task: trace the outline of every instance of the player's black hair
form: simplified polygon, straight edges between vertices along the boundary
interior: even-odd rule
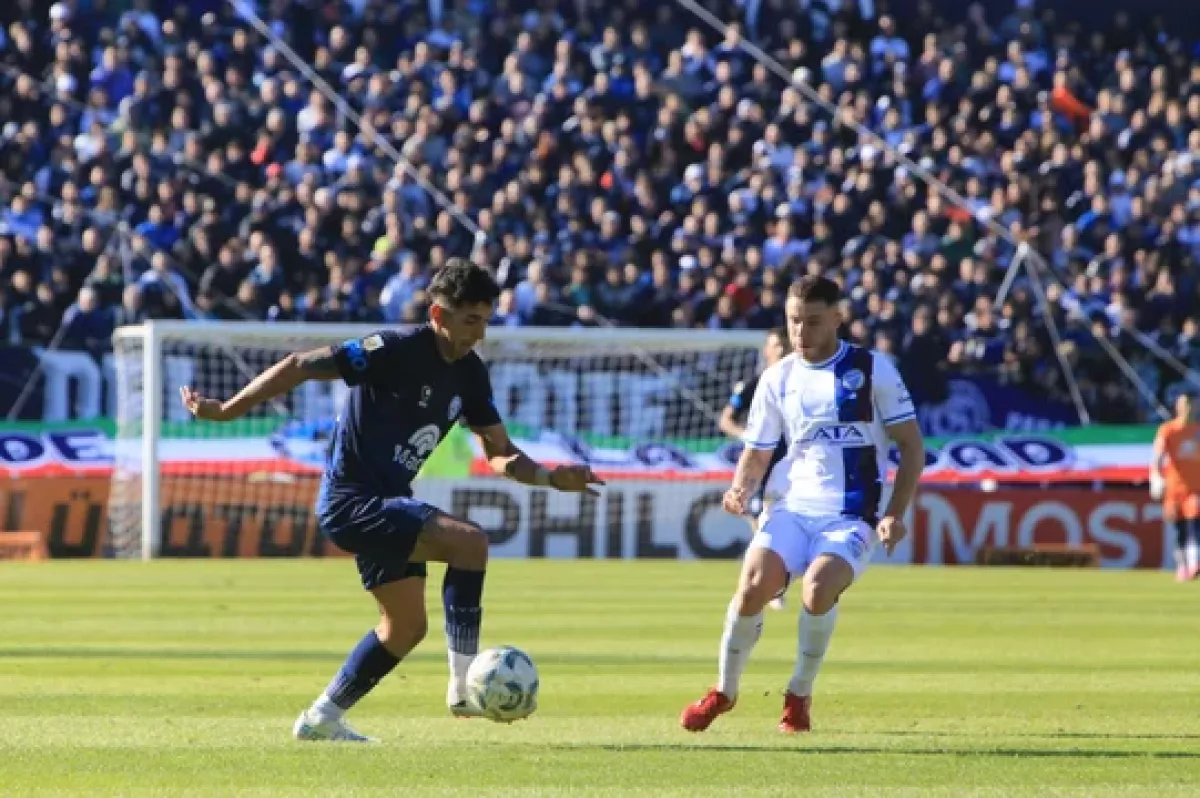
[[[786,326],[780,326],[769,329],[768,335],[777,339],[781,344],[785,354],[791,352],[791,343]]]
[[[500,296],[500,289],[489,270],[475,264],[464,258],[455,258],[448,259],[445,265],[434,277],[429,286],[428,292],[431,299],[454,308],[467,304],[493,303]]]
[[[789,297],[794,297],[806,302],[821,302],[833,307],[841,301],[841,290],[837,283],[832,280],[822,276],[806,275],[791,285],[788,293]]]

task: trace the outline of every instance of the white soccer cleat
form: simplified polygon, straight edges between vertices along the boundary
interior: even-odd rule
[[[458,684],[457,680],[452,678],[449,684],[446,697],[446,704],[452,715],[458,718],[475,718],[482,717],[482,712],[473,706],[465,697],[465,686]]]
[[[307,741],[354,742],[363,743],[378,743],[377,739],[363,735],[354,730],[343,718],[322,718],[310,709],[303,711],[296,721],[293,728],[293,735],[296,740]]]

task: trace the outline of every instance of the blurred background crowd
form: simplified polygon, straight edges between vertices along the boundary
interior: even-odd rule
[[[781,323],[787,284],[798,275],[821,271],[842,280],[848,337],[893,354],[917,393],[938,392],[948,374],[979,374],[1056,401],[1068,398],[1060,357],[1071,364],[1095,421],[1136,421],[1148,406],[1117,374],[1098,337],[1106,338],[1160,397],[1177,375],[1161,371],[1127,332],[1139,329],[1193,368],[1200,366],[1200,59],[1190,40],[1152,20],[1073,18],[1031,0],[946,4],[917,0],[902,14],[883,0],[732,0],[702,4],[732,25],[722,36],[677,3],[633,0],[272,0],[255,5],[263,20],[367,122],[356,127],[228,2],[6,0],[0,10],[0,330],[7,343],[101,349],[115,326],[150,318],[405,322],[423,320],[427,280],[449,256],[473,255],[493,263],[505,288],[494,323],[503,326],[620,326],[765,330]],[[1046,306],[1023,279],[998,307],[993,301],[1022,241],[1045,257]],[[836,108],[833,114],[746,54],[740,40],[752,40]],[[903,153],[963,198],[953,203],[921,181],[892,151]],[[470,226],[438,202],[429,185],[451,199]],[[1057,348],[1047,333],[1046,311],[1064,334]],[[856,126],[871,128],[888,146],[862,141]],[[380,141],[399,151],[414,172],[401,168]]]

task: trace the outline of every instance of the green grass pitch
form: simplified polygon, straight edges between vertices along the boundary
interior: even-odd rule
[[[439,568],[430,581],[431,635],[351,716],[360,730],[384,738],[381,746],[302,744],[289,739],[294,716],[318,693],[375,616],[350,561],[62,562],[0,565],[0,795],[175,796],[704,795],[1179,796],[1200,794],[1200,584],[1176,585],[1166,573],[1080,571],[875,568],[846,598],[814,706],[814,734],[782,738],[774,728],[795,649],[795,608],[769,615],[737,709],[701,736],[677,728],[678,711],[713,682],[720,624],[736,572],[735,563],[504,561],[494,563],[487,587],[484,645],[511,643],[527,648],[540,666],[543,688],[539,714],[512,727],[451,719],[444,708],[445,656],[440,624]]]

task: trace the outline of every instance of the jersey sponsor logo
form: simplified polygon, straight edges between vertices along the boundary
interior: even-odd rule
[[[362,344],[365,351],[370,352],[380,348],[383,346],[383,340],[381,335],[377,334],[364,338]]]
[[[448,420],[453,421],[459,416],[462,406],[462,402],[460,396],[456,395],[452,397],[447,410],[447,414]]]
[[[357,340],[351,340],[345,343],[343,347],[352,369],[356,371],[365,371],[368,367],[366,352],[362,343]]]
[[[441,437],[441,429],[435,424],[429,424],[420,428],[411,435],[407,444],[396,444],[393,461],[411,471],[415,472],[419,470],[428,456],[437,446]]]
[[[857,391],[865,385],[866,378],[863,372],[858,369],[851,369],[844,374],[841,379],[842,386],[848,391],[853,392]]]
[[[815,430],[812,435],[811,440],[817,442],[839,444],[861,444],[866,441],[866,437],[858,425],[850,424],[840,424],[836,425],[826,425]]]

